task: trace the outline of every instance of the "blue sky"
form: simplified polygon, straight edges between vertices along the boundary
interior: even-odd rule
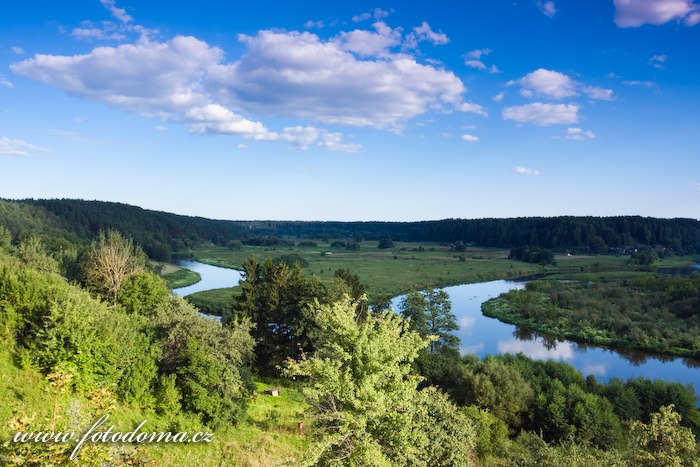
[[[224,219],[387,220],[574,215],[633,215],[700,218],[700,6],[691,0],[500,1],[358,2],[230,2],[202,0],[196,3],[80,0],[75,2],[15,2],[3,5],[0,17],[0,198],[78,198],[117,201],[165,211]]]

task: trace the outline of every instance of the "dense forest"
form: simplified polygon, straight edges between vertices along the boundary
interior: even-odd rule
[[[599,218],[591,217],[518,218],[504,219],[452,219],[418,222],[312,222],[290,221],[228,221],[178,215],[110,202],[56,199],[52,200],[0,200],[0,222],[15,235],[32,232],[87,242],[101,230],[114,229],[134,239],[152,259],[168,260],[173,252],[183,252],[192,247],[208,243],[223,245],[236,240],[251,244],[285,243],[279,237],[340,239],[351,245],[360,240],[383,240],[385,245],[392,241],[425,241],[489,247],[512,248],[528,246],[563,251],[591,252],[596,254],[629,253],[640,247],[652,247],[661,251],[668,249],[676,253],[691,254],[700,251],[700,221],[691,219],[663,219],[628,216]]]
[[[70,423],[88,423],[90,418],[111,410],[139,410],[143,418],[168,419],[173,430],[210,430],[231,435],[249,430],[248,414],[257,378],[273,378],[283,385],[302,388],[308,432],[296,433],[293,447],[279,449],[301,453],[290,462],[297,465],[641,465],[693,465],[698,454],[695,436],[700,428],[695,389],[680,384],[639,379],[601,383],[564,363],[533,361],[521,355],[482,358],[461,355],[453,333],[458,326],[446,293],[432,290],[409,293],[397,313],[367,303],[365,286],[352,270],[338,269],[329,283],[305,274],[298,262],[248,259],[240,293],[220,324],[199,316],[190,304],[170,294],[163,280],[151,271],[146,255],[134,239],[115,230],[100,230],[91,237],[62,217],[33,204],[3,202],[4,217],[13,220],[0,228],[0,363],[13,371],[37,371],[46,378],[45,417],[37,419],[23,409],[30,399],[21,392],[0,390],[13,430],[68,429]],[[3,459],[39,465],[64,462],[72,447],[4,442],[0,448]],[[82,462],[97,454],[108,463],[147,464],[154,449],[125,446],[119,452],[97,445],[83,453]],[[254,453],[255,447],[196,451],[226,465]],[[149,225],[146,210],[142,222],[129,225]],[[271,411],[267,423],[274,423],[276,415]]]

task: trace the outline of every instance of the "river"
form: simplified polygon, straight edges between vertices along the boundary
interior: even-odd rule
[[[700,392],[700,361],[636,351],[615,350],[586,344],[578,344],[572,341],[547,338],[485,316],[481,312],[481,303],[512,289],[520,289],[526,285],[523,281],[496,280],[482,283],[466,284],[443,288],[450,296],[453,311],[460,327],[456,334],[459,338],[462,353],[473,353],[481,356],[521,352],[531,358],[564,361],[576,367],[584,376],[595,375],[597,379],[605,381],[613,377],[627,378],[642,377],[672,381],[694,385],[696,392]],[[213,266],[193,261],[182,261],[180,265],[199,273],[203,279],[198,284],[173,290],[177,295],[184,296],[200,291],[237,285],[241,277],[241,271]],[[392,299],[392,307],[397,310],[402,296]]]

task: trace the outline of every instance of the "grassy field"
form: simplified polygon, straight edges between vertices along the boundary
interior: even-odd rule
[[[417,242],[413,243],[395,242],[395,248],[383,250],[377,249],[377,242],[363,241],[357,251],[331,248],[329,243],[320,243],[315,247],[256,247],[246,246],[240,249],[230,249],[223,247],[206,247],[193,250],[192,255],[197,261],[218,266],[240,268],[252,254],[262,261],[268,257],[273,258],[287,254],[297,254],[309,263],[304,272],[310,275],[315,275],[326,281],[331,280],[336,269],[345,268],[357,273],[367,288],[370,300],[396,296],[411,290],[526,276],[537,274],[556,274],[559,279],[574,275],[579,278],[586,274],[592,278],[604,273],[616,279],[626,275],[635,276],[645,273],[642,269],[631,267],[628,256],[557,255],[555,259],[557,264],[553,266],[543,266],[508,260],[508,250],[487,248],[469,248],[464,252],[451,251],[450,247],[437,243]],[[186,298],[204,312],[216,314],[231,307],[233,294],[237,293],[237,289],[233,287],[195,293]],[[666,267],[683,266],[693,261],[691,257],[673,257],[656,262],[654,267]]]
[[[536,265],[507,260],[508,250],[471,248],[464,252],[451,251],[449,247],[435,243],[411,243],[395,242],[395,248],[383,250],[377,249],[377,242],[364,241],[357,252],[331,248],[328,243],[319,243],[317,247],[309,248],[293,247],[289,248],[247,247],[236,250],[220,247],[199,248],[192,252],[193,259],[205,263],[218,266],[240,268],[252,254],[262,261],[268,257],[274,258],[286,254],[297,254],[309,263],[305,270],[308,275],[315,275],[326,281],[332,280],[335,270],[342,268],[349,269],[358,274],[362,282],[366,285],[370,299],[376,299],[395,296],[411,290],[506,278],[512,278],[544,272],[545,268]],[[192,294],[186,298],[204,311],[211,312],[230,308],[236,288],[226,288]]]
[[[297,423],[304,420],[303,414],[306,406],[299,390],[288,381],[261,380],[256,383],[256,391],[250,402],[246,419],[237,425],[215,430],[212,443],[152,443],[139,446],[136,456],[151,465],[178,466],[184,465],[211,466],[231,465],[257,467],[277,465],[298,465],[302,454],[309,445],[304,431],[297,430]],[[147,420],[141,432],[185,431],[189,433],[210,431],[193,418],[180,415],[169,418],[120,403],[102,393],[100,397],[73,394],[69,391],[55,396],[47,380],[37,370],[16,366],[16,356],[4,349],[0,353],[0,465],[14,464],[12,455],[21,455],[26,462],[30,456],[47,456],[38,452],[39,445],[35,444],[28,450],[13,444],[10,440],[18,430],[14,422],[21,420],[33,420],[28,430],[48,429],[53,418],[54,402],[57,403],[56,431],[63,430],[81,432],[106,413],[110,415],[108,426],[114,423],[117,431],[127,432]],[[130,451],[134,446],[104,444],[96,450],[87,442],[80,454],[78,465],[113,465],[103,458]],[[54,456],[52,465],[65,465],[61,445],[46,444]],[[272,386],[280,389],[280,397],[274,397],[264,394],[264,389]],[[47,457],[41,457],[34,465],[46,465],[51,462]],[[66,445],[71,452],[75,444],[72,440]]]

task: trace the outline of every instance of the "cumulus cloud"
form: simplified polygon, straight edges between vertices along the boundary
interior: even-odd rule
[[[11,48],[10,46],[10,50],[13,54],[20,55],[21,55],[25,53],[25,50],[21,47],[16,46],[12,46]]]
[[[570,124],[578,122],[578,114],[579,106],[574,104],[553,104],[538,102],[519,106],[506,107],[503,111],[502,115],[503,119],[515,121],[521,123],[530,123],[541,126],[545,126],[561,124]]]
[[[351,52],[363,57],[384,55],[389,53],[389,49],[400,44],[402,36],[400,30],[394,30],[383,22],[379,21],[373,24],[375,31],[359,30],[355,30],[347,32],[341,32],[335,40],[341,50]]]
[[[500,92],[492,97],[492,101],[493,100],[496,102],[502,102],[504,98],[505,94],[504,92]]]
[[[517,166],[517,167],[513,169],[513,172],[521,175],[530,176],[539,176],[540,174],[539,170],[532,169],[526,168],[522,166]]]
[[[463,134],[461,137],[462,140],[466,142],[473,143],[480,141],[478,140],[480,139],[476,136],[469,134]]]
[[[571,140],[577,140],[579,141],[584,140],[591,139],[595,138],[595,134],[589,130],[584,130],[580,128],[575,127],[571,127],[567,129],[565,138]]]
[[[194,38],[179,36],[165,43],[147,42],[121,45],[117,47],[100,47],[85,55],[73,56],[60,56],[40,55],[11,66],[14,72],[41,81],[75,95],[105,102],[111,106],[188,125],[192,132],[234,135],[253,140],[270,141],[286,141],[293,147],[308,148],[307,137],[293,131],[277,133],[267,129],[263,123],[243,117],[223,105],[211,102],[211,97],[204,88],[208,69],[219,63],[223,58],[223,51]],[[319,130],[316,139],[321,147],[331,150],[355,151],[360,147],[356,145],[342,145],[340,134]]]
[[[2,87],[10,89],[14,88],[14,84],[8,80],[4,77],[0,76],[0,87]]]
[[[688,26],[693,26],[700,22],[700,6],[694,3],[693,0],[614,0],[615,10],[615,21],[618,27],[624,28],[641,26],[645,24],[661,25],[673,20],[683,22]]]
[[[517,80],[510,81],[505,85],[510,86],[518,85],[521,86],[520,92],[522,96],[528,98],[543,97],[560,100],[569,97],[575,96],[582,93],[595,100],[613,100],[613,90],[583,84],[574,80],[567,75],[556,71],[540,68]]]
[[[554,17],[556,15],[557,11],[554,1],[537,1],[537,5],[540,11],[546,16],[550,18]]]
[[[351,48],[354,52],[343,49],[350,47],[343,36],[326,41],[311,33],[262,31],[254,36],[241,35],[240,39],[249,49],[236,63],[214,66],[209,73],[209,85],[221,98],[249,111],[315,120],[323,123],[382,128],[395,128],[412,118],[433,109],[453,108],[459,110],[483,113],[483,108],[462,102],[465,86],[453,73],[437,67],[419,63],[410,55],[390,52],[376,45],[384,42],[354,42]],[[366,59],[373,45],[381,59]]]
[[[651,66],[657,69],[661,69],[665,68],[665,64],[669,56],[665,55],[654,55],[649,59],[648,64]]]
[[[16,74],[37,80],[73,95],[103,102],[113,107],[188,126],[192,132],[234,135],[253,140],[286,142],[292,147],[302,149],[316,147],[354,153],[361,146],[342,142],[342,134],[306,124],[273,131],[249,114],[302,119],[327,124],[381,128],[398,131],[409,119],[431,111],[462,111],[488,116],[483,106],[463,100],[466,88],[457,76],[440,65],[419,62],[414,55],[407,53],[400,28],[394,29],[377,19],[369,30],[346,31],[326,40],[310,32],[259,31],[256,35],[239,35],[246,50],[238,60],[227,61],[223,51],[194,37],[178,36],[166,41],[155,41],[147,33],[132,43],[98,47],[82,55],[64,56],[39,54],[10,66]],[[440,45],[448,41],[447,36],[424,23],[409,34],[414,42],[427,41]],[[105,5],[120,22],[135,32],[143,29],[111,1],[104,1]],[[374,10],[373,18],[381,18],[389,14],[382,10]]]
[[[50,150],[18,139],[12,139],[4,136],[0,138],[0,155],[26,157],[38,153],[44,153],[51,152]]]

